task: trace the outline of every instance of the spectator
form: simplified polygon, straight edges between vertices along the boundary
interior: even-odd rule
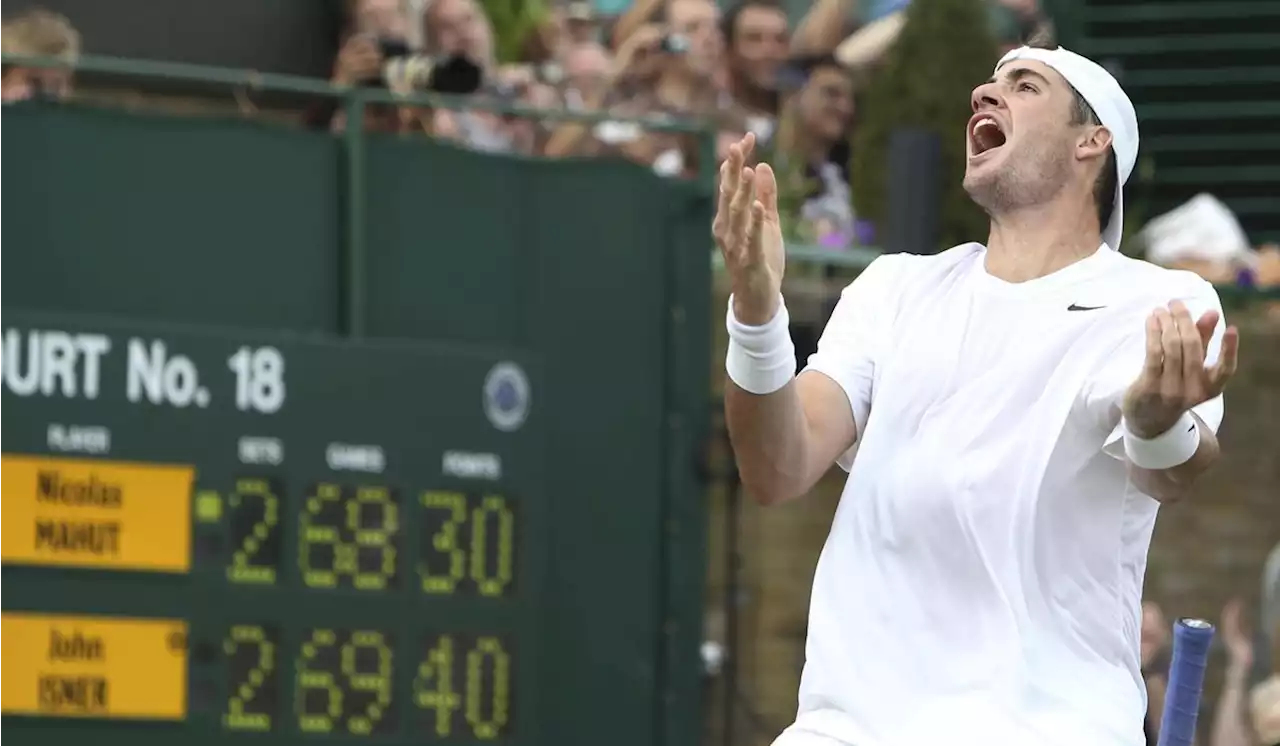
[[[565,27],[569,43],[574,44],[600,43],[600,24],[592,3],[587,0],[572,0],[564,10]]]
[[[622,43],[603,81],[590,92],[582,95],[580,106],[583,110],[594,111],[607,109],[628,92],[650,85],[655,72],[656,58],[661,51],[661,29],[652,25],[631,36]],[[613,134],[619,127],[610,127],[615,123],[604,123],[595,127],[580,122],[570,122],[557,127],[546,146],[545,154],[554,157],[596,154],[619,139]],[[639,137],[639,126],[630,128],[624,127],[626,138]]]
[[[66,17],[46,10],[31,9],[4,21],[0,37],[4,54],[54,58],[64,61],[71,67],[78,60],[81,44],[80,35]],[[0,98],[6,103],[39,98],[64,99],[71,95],[74,75],[72,68],[40,68],[6,64],[0,76]]]
[[[609,80],[611,62],[607,51],[596,41],[572,43],[565,52],[562,63],[564,96],[565,103],[571,110],[585,110],[588,101],[597,101]]]
[[[356,0],[352,3],[351,20],[354,27],[359,33],[369,34],[378,38],[389,38],[404,42],[410,46],[416,46],[417,40],[413,31],[413,24],[411,20],[414,14],[405,0]]]
[[[669,66],[670,70],[679,71],[683,80],[677,83],[674,76],[667,76],[659,82],[669,88],[674,86],[711,92],[710,83],[718,83],[717,77],[723,73],[723,41],[719,31],[720,15],[719,7],[711,0],[669,0],[667,7],[666,30],[668,44],[684,48],[678,52],[682,58],[681,64]],[[713,107],[719,102],[713,99],[709,101]]]
[[[407,53],[411,48],[409,42],[413,25],[411,12],[404,0],[355,0],[348,4],[347,20],[331,75],[330,82],[337,87],[366,86],[380,87],[386,84],[384,75],[389,51],[398,50]],[[402,129],[403,116],[397,107],[375,103],[367,108],[363,121],[364,131],[393,132]],[[305,120],[308,126],[339,132],[346,129],[345,115],[334,100],[326,99],[306,112]]]
[[[849,142],[855,111],[853,81],[832,55],[795,62],[794,73],[803,83],[798,93],[790,97],[784,107],[776,136],[770,144],[781,178],[780,189],[791,198],[782,201],[798,206],[791,208],[800,240],[834,248],[846,248],[854,243],[854,217],[849,184],[851,153]]]
[[[426,13],[418,14],[409,0],[356,0],[350,6],[348,29],[337,58],[331,80],[335,85],[383,87],[401,95],[426,90],[457,94],[483,93],[507,103],[521,102],[555,106],[558,102],[533,86],[526,68],[498,69],[495,63],[493,29],[475,0],[438,0],[428,5]],[[420,131],[438,137],[457,140],[470,147],[493,152],[529,152],[538,140],[535,123],[524,124],[487,111],[434,111],[378,103],[366,107],[365,130],[391,132]],[[315,124],[339,131],[345,127],[344,116],[331,101],[309,118]],[[411,43],[417,36],[426,40],[428,54]]]
[[[1144,732],[1149,746],[1156,746],[1166,693],[1169,662],[1169,624],[1160,607],[1152,602],[1143,602],[1140,637],[1140,652],[1141,672],[1147,689],[1148,705],[1144,721]]]
[[[819,56],[830,53],[845,34],[848,17],[857,0],[817,0],[806,14],[793,38],[780,0],[742,0],[738,5],[731,6],[715,35],[706,29],[707,37],[716,36],[719,47],[728,49],[727,66],[720,70],[721,85],[752,118],[752,128],[762,140],[769,135],[771,121],[778,114],[777,82],[775,76],[789,48],[792,55]],[[668,23],[676,33],[689,34],[696,45],[706,19],[718,16],[718,9],[713,3],[688,0],[637,0],[618,21],[613,30],[613,43],[618,49],[638,29],[648,23]]]
[[[834,55],[850,70],[873,69],[896,41],[905,23],[905,10],[911,0],[875,0],[865,19],[866,23],[837,44]],[[1043,13],[1038,0],[989,0],[988,4],[991,27],[1000,44],[999,54],[1017,47],[1034,37],[1053,38],[1052,25]],[[837,0],[819,0],[829,2]]]
[[[723,23],[723,32],[727,49],[728,77],[729,91],[735,100],[752,115],[751,128],[760,140],[766,140],[772,134],[775,118],[779,110],[778,73],[788,54],[789,35],[787,18],[778,0],[745,0],[726,12]]]
[[[434,0],[427,6],[424,21],[424,36],[427,52],[438,57],[463,56],[480,66],[486,74],[491,75],[496,72],[495,44],[493,28],[482,7],[474,0]]]
[[[1254,746],[1271,744],[1274,739],[1263,742],[1255,739],[1255,735],[1262,735],[1261,731],[1255,732],[1252,721],[1259,717],[1259,713],[1250,714],[1248,701],[1249,679],[1254,656],[1253,642],[1243,623],[1243,605],[1238,599],[1229,602],[1222,612],[1220,623],[1220,632],[1227,656],[1227,665],[1212,727],[1211,746]]]
[[[673,33],[676,28],[650,24],[633,33],[618,51],[613,74],[598,96],[584,103],[586,109],[604,108],[624,119],[650,118],[669,122],[731,117],[733,109],[723,110],[715,78],[719,53],[718,43],[706,37],[709,22],[710,33],[715,33],[714,14],[706,13],[707,0],[676,0],[674,16],[682,33]],[[632,121],[609,121],[592,128],[570,123],[556,130],[546,152],[553,156],[613,153],[652,167],[659,173],[667,176],[690,175],[696,168],[696,141],[690,136],[650,131]]]
[[[1265,746],[1280,746],[1280,674],[1272,676],[1254,689],[1250,698],[1250,711],[1258,744]]]

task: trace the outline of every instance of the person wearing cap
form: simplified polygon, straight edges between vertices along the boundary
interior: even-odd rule
[[[844,291],[807,366],[798,376],[781,287],[785,261],[772,168],[744,166],[755,142],[748,134],[723,166],[714,232],[730,277],[727,420],[743,484],[763,504],[802,496],[836,462],[850,474],[814,579],[797,719],[774,746],[1056,745],[1137,746],[1144,743],[1145,692],[1140,659],[1141,593],[1149,543],[1160,503],[1186,498],[1197,477],[1217,459],[1224,386],[1235,369],[1238,333],[1225,325],[1215,289],[1194,274],[1161,268],[1120,254],[1124,187],[1140,145],[1134,105],[1104,68],[1063,48],[1018,47],[1000,60],[991,79],[973,89],[964,187],[991,218],[986,244],[967,243],[932,256],[881,255]]]

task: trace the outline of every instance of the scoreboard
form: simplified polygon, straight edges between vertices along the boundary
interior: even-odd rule
[[[6,313],[3,348],[3,689],[4,730],[20,744],[213,744],[243,737],[266,743],[533,744],[539,740],[538,683],[552,664],[538,656],[538,601],[547,576],[545,539],[550,508],[544,489],[538,364],[519,352],[415,343],[333,341],[294,334],[272,336],[107,322],[64,321]]]

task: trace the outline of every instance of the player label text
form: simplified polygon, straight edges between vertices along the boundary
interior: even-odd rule
[[[2,476],[5,507],[0,554],[6,563],[185,572],[190,568],[190,512],[193,471],[190,467],[4,455]]]
[[[186,625],[181,621],[62,616],[4,612],[2,621],[3,679],[0,694],[4,713],[66,717],[184,719],[186,712]]]

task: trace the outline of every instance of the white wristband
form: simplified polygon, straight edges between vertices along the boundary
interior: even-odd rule
[[[733,296],[729,300],[726,322],[729,338],[726,367],[729,378],[739,387],[753,394],[766,395],[781,389],[795,377],[797,368],[794,345],[789,333],[789,313],[780,298],[778,310],[772,319],[760,326],[747,326],[738,321],[733,312]]]
[[[1123,439],[1126,456],[1131,463],[1141,468],[1155,470],[1172,468],[1188,461],[1195,453],[1198,448],[1201,437],[1195,418],[1188,412],[1181,417],[1174,426],[1164,433],[1150,439],[1143,439],[1131,432],[1126,423],[1124,427]]]

